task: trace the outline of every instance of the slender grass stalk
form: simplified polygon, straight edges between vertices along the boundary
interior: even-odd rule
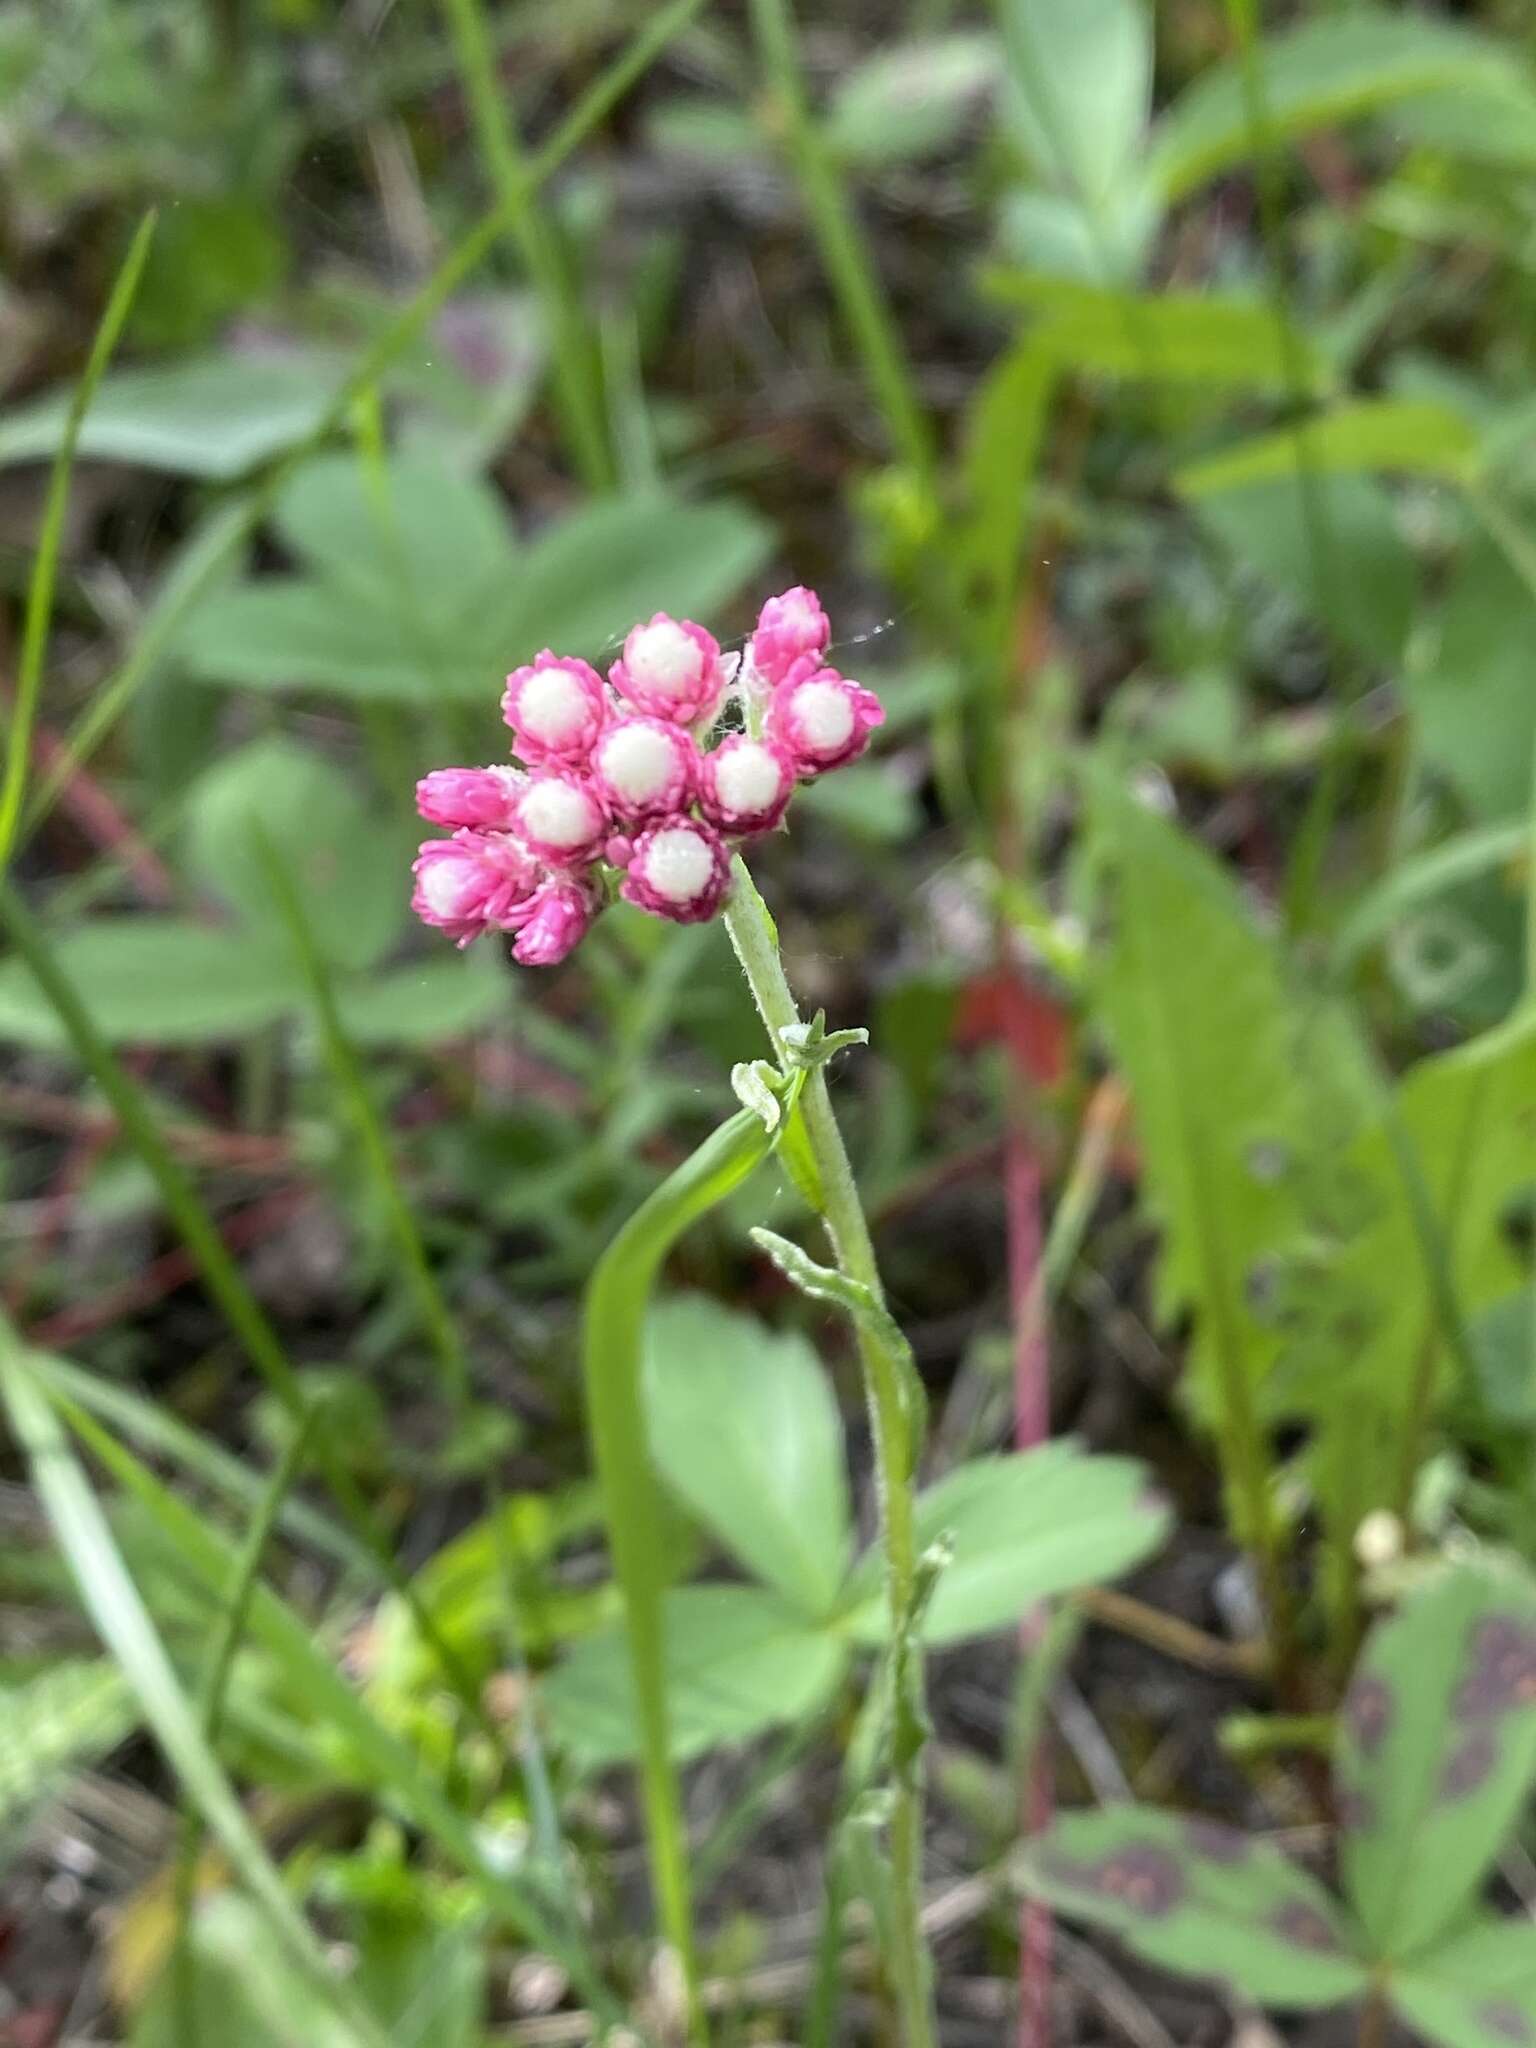
[[[893,451],[930,492],[935,482],[935,456],[931,430],[848,189],[812,115],[802,78],[791,0],[752,0],[751,15],[762,67],[775,96],[774,116],[799,179],[822,261],[883,418]]]
[[[157,217],[152,211],[140,223],[118,273],[67,414],[60,444],[54,459],[28,591],[14,707],[7,735],[4,771],[0,781],[0,875],[6,870],[19,826],[51,622],[59,557],[73,465],[80,429],[127,320],[151,246]]]
[[[189,614],[258,527],[291,474],[343,425],[356,396],[379,381],[402,352],[414,342],[513,224],[528,195],[537,192],[600,123],[660,53],[704,7],[707,0],[672,0],[649,18],[528,160],[518,192],[506,194],[460,241],[397,316],[364,352],[333,394],[315,426],[246,498],[207,528],[126,657],[69,734],[58,761],[26,811],[26,831],[36,830],[77,768],[99,746],[181,630]]]
[[[319,1947],[212,1752],[159,1635],[128,1572],[101,1507],[49,1403],[31,1375],[9,1320],[0,1319],[0,1396],[87,1613],[139,1698],[148,1725],[254,1901],[260,1906],[296,1966],[359,2048],[388,2048],[383,2030],[327,1966]]]
[[[204,1743],[215,1753],[221,1731],[226,1694],[266,1551],[280,1520],[285,1501],[303,1469],[317,1409],[311,1405],[293,1432],[285,1453],[273,1471],[250,1523],[223,1616],[207,1656],[196,1697]],[[186,1800],[181,1823],[174,1888],[175,1934],[172,1966],[176,2033],[182,2048],[197,2048],[191,1922],[196,1894],[197,1865],[205,1830],[197,1807]]]
[[[592,323],[583,312],[557,232],[527,181],[527,160],[488,33],[481,0],[443,0],[484,166],[509,215],[508,228],[538,293],[548,322],[554,397],[567,443],[581,481],[594,493],[613,489],[615,469],[607,428],[599,360],[594,348]]]
[[[455,1409],[461,1414],[471,1397],[469,1366],[457,1326],[440,1288],[398,1174],[390,1144],[361,1063],[343,1025],[328,966],[319,949],[292,875],[265,834],[260,834],[257,848],[310,993],[326,1060],[362,1150],[365,1166],[379,1196],[423,1330],[436,1357],[445,1390]]]
[[[1311,396],[1299,339],[1289,320],[1283,260],[1283,201],[1277,180],[1277,142],[1266,99],[1259,41],[1260,0],[1225,0],[1226,12],[1238,44],[1240,75],[1255,173],[1266,291],[1273,310],[1289,393],[1298,415],[1293,424],[1301,517],[1312,578],[1326,616],[1332,619],[1337,583],[1329,515],[1312,454],[1308,424],[1302,413]],[[1336,723],[1323,756],[1321,770],[1290,857],[1284,888],[1285,926],[1291,936],[1300,933],[1312,923],[1325,853],[1342,798],[1354,744],[1348,716]]]
[[[908,1631],[918,1583],[911,1478],[912,1443],[904,1393],[904,1363],[880,1337],[875,1321],[860,1318],[856,1326],[875,1453],[888,1600],[894,1643]],[[890,1831],[892,1875],[896,1926],[889,1962],[904,2048],[930,2048],[936,2037],[927,1953],[919,1917],[923,1836],[921,1763],[898,1759]],[[839,1269],[883,1305],[884,1295],[870,1233],[821,1067],[807,1074],[801,1107],[821,1186],[823,1219]],[[783,1034],[801,1022],[784,970],[774,922],[739,855],[724,922],[777,1057],[784,1053]]]
[[[666,1695],[664,1602],[666,1567],[659,1540],[659,1493],[647,1448],[641,1386],[643,1330],[650,1292],[666,1252],[688,1227],[743,1182],[768,1153],[770,1137],[757,1113],[743,1109],[721,1126],[634,1212],[612,1241],[592,1273],[584,1303],[583,1368],[590,1435],[604,1503],[615,1577],[621,1589],[640,1735],[640,1774],[652,1880],[661,1929],[682,1971],[690,2040],[705,2039],[696,1944],[693,1932],[689,1858],[679,1790],[672,1754]]]
[[[499,1866],[473,1819],[448,1798],[436,1776],[408,1744],[384,1727],[337,1667],[329,1647],[316,1639],[311,1621],[291,1608],[274,1589],[259,1579],[252,1583],[248,1608],[249,1632],[274,1659],[319,1726],[333,1728],[376,1782],[460,1871],[473,1879],[490,1907],[502,1915],[524,1942],[558,1961],[607,2030],[623,2017],[590,1957],[590,1948],[579,1929],[568,1931],[551,1921],[535,1889]],[[197,1513],[88,1415],[65,1398],[54,1403],[61,1417],[127,1496],[139,1503],[176,1555],[179,1566],[216,1599],[222,1599],[238,1573],[238,1552],[216,1525]]]
[[[59,968],[40,929],[11,886],[0,879],[0,924],[53,1008],[79,1056],[116,1115],[124,1133],[151,1174],[170,1215],[200,1269],[211,1294],[251,1362],[291,1417],[298,1419],[306,1409],[303,1388],[272,1327],[249,1288],[192,1183],[162,1135],[154,1111],[102,1037],[76,990]],[[475,1682],[425,1606],[416,1587],[397,1562],[391,1542],[370,1511],[350,1473],[319,1444],[315,1461],[345,1516],[408,1609],[462,1706],[495,1746],[503,1735],[487,1712]]]

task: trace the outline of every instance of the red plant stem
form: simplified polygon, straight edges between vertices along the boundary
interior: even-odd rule
[[[1042,1444],[1049,1436],[1049,1355],[1041,1280],[1042,1234],[1040,1169],[1025,1123],[1022,1079],[1016,1073],[1008,1090],[1005,1179],[1009,1290],[1014,1344],[1014,1443],[1021,1452]],[[1018,2048],[1049,2048],[1053,1922],[1048,1906],[1028,1899],[1020,1909]],[[1026,1763],[1020,1826],[1026,1836],[1046,1828],[1053,1814],[1050,1763],[1038,1741]],[[1020,1654],[1027,1659],[1039,1645],[1045,1622],[1043,1610],[1035,1609],[1020,1624]]]

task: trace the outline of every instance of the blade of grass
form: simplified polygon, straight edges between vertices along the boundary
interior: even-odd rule
[[[615,472],[606,422],[599,361],[594,348],[592,323],[584,314],[558,234],[528,183],[526,154],[511,112],[509,92],[499,73],[480,0],[443,0],[483,165],[508,214],[508,228],[539,295],[549,329],[554,397],[567,443],[581,481],[594,493],[613,489]]]
[[[141,630],[131,650],[71,731],[57,764],[27,809],[25,827],[30,834],[46,817],[71,774],[100,744],[174,640],[189,612],[260,524],[291,474],[343,425],[356,396],[375,383],[422,332],[511,226],[527,194],[536,193],[557,171],[666,47],[704,7],[707,0],[672,0],[648,19],[529,159],[518,192],[506,196],[464,236],[391,323],[363,353],[336,390],[314,429],[236,506],[207,530],[175,583]]]
[[[0,1318],[0,1394],[42,1502],[88,1615],[137,1695],[148,1724],[187,1793],[221,1843],[242,1883],[266,1916],[297,1967],[362,2048],[387,2048],[387,2036],[329,1970],[323,1955],[212,1752],[163,1645],[129,1575],[95,1495],[46,1398],[30,1374],[10,1322]]]
[[[447,1395],[461,1415],[471,1396],[469,1367],[455,1321],[442,1293],[399,1178],[391,1148],[359,1058],[343,1027],[328,966],[317,946],[304,907],[289,870],[266,834],[258,834],[258,853],[309,990],[327,1063],[361,1147],[365,1166],[381,1202],[424,1331],[435,1354]]]
[[[488,1901],[527,1942],[560,1962],[593,2010],[612,2026],[622,2017],[583,1945],[549,1923],[539,1902],[498,1868],[473,1821],[450,1802],[410,1749],[378,1721],[335,1666],[309,1624],[274,1589],[258,1578],[250,1586],[245,1618],[250,1635],[263,1645],[321,1725],[329,1726],[354,1749],[381,1789],[386,1789],[457,1866],[481,1885]],[[81,1409],[62,1399],[57,1405],[63,1420],[124,1490],[142,1504],[172,1548],[180,1568],[204,1586],[212,1598],[223,1600],[238,1571],[237,1550],[211,1523],[183,1502]]]
[[[153,1401],[46,1352],[29,1351],[29,1368],[50,1392],[64,1396],[124,1435],[185,1467],[193,1476],[228,1499],[254,1509],[260,1506],[271,1479],[191,1429]],[[377,1559],[347,1532],[302,1501],[283,1500],[279,1519],[286,1532],[345,1568],[378,1581]]]
[[[804,85],[790,0],[752,0],[751,17],[762,68],[775,96],[773,115],[799,180],[821,258],[885,424],[894,453],[931,494],[936,479],[932,432],[849,192],[811,112]]]
[[[28,591],[14,707],[7,736],[4,772],[0,782],[0,875],[6,870],[20,820],[52,615],[57,572],[75,452],[81,426],[118,341],[132,305],[153,238],[157,215],[152,211],[141,221],[118,273],[66,417],[62,439],[53,464]]]
[[[628,1219],[599,1260],[589,1281],[584,1304],[583,1367],[589,1428],[604,1502],[614,1573],[624,1599],[626,1632],[641,1731],[641,1781],[652,1879],[661,1928],[683,1971],[692,2040],[704,2039],[686,1835],[670,1742],[665,1676],[663,1597],[667,1572],[660,1542],[659,1488],[647,1450],[641,1393],[642,1337],[650,1293],[664,1257],[680,1234],[744,1181],[769,1151],[770,1137],[757,1113],[744,1109],[718,1128]]]
[[[292,1418],[304,1413],[303,1389],[274,1331],[221,1238],[194,1185],[166,1143],[152,1109],[95,1026],[75,989],[59,968],[41,930],[10,884],[0,879],[0,924],[57,1014],[70,1041],[116,1115],[123,1133],[151,1174],[172,1219],[199,1266],[210,1293],[255,1368]],[[476,1685],[420,1598],[417,1588],[397,1562],[389,1537],[378,1525],[350,1474],[334,1457],[317,1448],[316,1463],[344,1515],[406,1605],[460,1703],[495,1748],[502,1747],[502,1733],[488,1714]]]
[[[273,1471],[252,1516],[225,1611],[209,1651],[197,1695],[198,1717],[204,1742],[213,1753],[219,1741],[226,1692],[266,1550],[281,1517],[282,1508],[304,1465],[317,1409],[311,1406],[294,1432],[282,1459]],[[172,1962],[176,2038],[183,2048],[196,2048],[195,1985],[192,1969],[191,1923],[196,1893],[197,1865],[205,1833],[200,1811],[184,1793],[174,1885],[174,1928]]]

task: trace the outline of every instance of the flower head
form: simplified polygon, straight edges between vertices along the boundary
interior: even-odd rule
[[[624,899],[649,913],[680,923],[703,922],[714,916],[723,904],[729,885],[729,854],[720,836],[710,825],[688,817],[677,817],[651,828],[635,841],[620,892]]]
[[[509,673],[502,700],[503,716],[515,735],[518,756],[528,765],[578,766],[584,763],[610,715],[610,700],[600,675],[583,660],[556,656],[546,648],[530,663]]]
[[[634,822],[646,822],[683,812],[696,795],[701,763],[699,749],[690,734],[681,726],[651,715],[620,716],[606,729],[593,752],[590,764],[593,781],[615,817]]]
[[[702,627],[690,621],[677,621],[660,611],[648,622],[635,626],[625,639],[623,653],[609,672],[614,688],[638,711],[688,726],[715,714],[727,681],[717,641]]]
[[[505,834],[460,829],[449,839],[424,842],[412,867],[416,878],[411,907],[422,920],[445,931],[462,948],[490,929],[513,929],[523,918],[541,883],[542,870],[526,848]]]
[[[829,667],[821,667],[799,679],[792,677],[775,689],[767,715],[767,731],[792,756],[800,779],[809,779],[854,759],[866,748],[871,730],[884,721],[884,708],[874,693]]]
[[[513,957],[527,965],[554,965],[574,949],[614,893],[652,915],[681,923],[703,922],[721,910],[730,886],[730,844],[771,830],[782,821],[796,785],[856,758],[885,714],[875,694],[823,664],[831,629],[816,593],[797,585],[764,603],[742,667],[747,731],[712,732],[741,657],[725,656],[705,628],[660,612],[631,630],[610,675],[616,698],[589,664],[545,650],[508,676],[502,705],[518,757],[511,764],[435,770],[417,783],[417,804],[425,817],[452,830],[452,837],[422,845],[414,865],[413,909],[463,946],[491,929],[514,934]]]
[[[519,793],[513,809],[514,830],[532,853],[553,868],[572,869],[584,866],[597,855],[608,832],[610,821],[607,808],[592,780],[571,770],[543,769],[529,776]]]
[[[765,601],[750,643],[752,663],[759,675],[772,686],[816,670],[824,657],[830,638],[830,623],[815,592],[804,586],[796,586]]]
[[[703,757],[699,805],[706,819],[723,832],[736,835],[754,835],[769,831],[781,822],[796,784],[796,763],[787,750],[774,740],[735,733],[724,738],[715,749]]]
[[[447,768],[430,772],[415,785],[418,811],[428,821],[452,828],[471,827],[503,832],[512,828],[514,802],[527,776],[512,766],[495,765],[482,768]]]

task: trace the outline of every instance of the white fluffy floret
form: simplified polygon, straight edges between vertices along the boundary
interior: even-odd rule
[[[534,782],[523,797],[521,821],[524,830],[532,838],[548,846],[559,848],[577,848],[589,840],[600,821],[593,799],[581,789],[557,780]]]
[[[686,905],[698,899],[710,885],[714,874],[714,855],[710,844],[697,832],[685,825],[660,829],[651,839],[645,858],[644,879],[655,894],[676,905]]]
[[[598,763],[603,777],[619,800],[641,806],[664,792],[677,772],[676,754],[665,733],[638,723],[626,723],[613,729],[599,746]]]
[[[676,621],[660,620],[635,631],[626,650],[625,660],[628,671],[638,685],[663,694],[679,696],[687,694],[697,683],[702,670],[704,655],[696,641]]]
[[[753,817],[770,810],[780,796],[784,771],[779,761],[766,746],[748,743],[730,749],[721,756],[716,771],[716,786],[720,803],[727,810],[745,817]]]

